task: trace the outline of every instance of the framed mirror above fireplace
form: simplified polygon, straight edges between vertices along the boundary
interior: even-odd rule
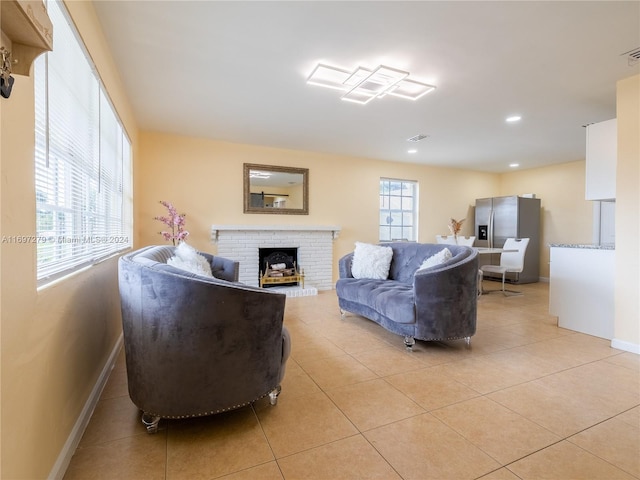
[[[244,213],[273,214],[291,214],[308,215],[309,208],[308,203],[308,169],[301,168],[254,164],[245,163],[243,167]]]

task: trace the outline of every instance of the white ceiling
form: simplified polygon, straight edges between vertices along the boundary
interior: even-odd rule
[[[508,163],[517,162],[525,168],[585,159],[585,125],[615,117],[615,81],[640,73],[640,64],[630,65],[624,53],[640,46],[640,2],[543,1],[539,2],[384,1],[286,1],[282,2],[152,1],[95,1],[96,9],[142,129],[242,143],[494,172],[509,171]],[[342,101],[338,91],[307,85],[305,80],[319,61],[348,69],[386,65],[409,71],[412,78],[436,85],[438,89],[416,101],[386,96],[364,106]],[[430,137],[414,145],[406,139],[422,133]],[[522,116],[520,123],[508,124],[504,119],[514,113]],[[419,149],[414,155],[406,152],[412,147]]]

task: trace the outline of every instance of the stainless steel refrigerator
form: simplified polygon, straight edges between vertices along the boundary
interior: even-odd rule
[[[516,196],[506,196],[489,198],[477,199],[475,207],[475,231],[476,239],[475,246],[501,248],[507,238],[529,238],[530,240],[525,254],[524,269],[521,274],[508,273],[505,278],[512,283],[530,283],[539,281],[540,218],[541,214],[541,199]],[[479,256],[480,264],[500,264],[500,254]],[[485,273],[485,278],[490,278],[493,274]],[[495,274],[496,278],[501,279],[501,275]]]

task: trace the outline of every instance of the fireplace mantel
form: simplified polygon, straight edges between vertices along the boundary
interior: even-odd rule
[[[341,228],[340,226],[331,225],[327,226],[319,225],[214,225],[211,226],[211,236],[212,242],[217,243],[219,236],[219,232],[224,231],[237,231],[241,232],[246,231],[275,231],[310,232],[331,232],[334,240],[338,238]]]

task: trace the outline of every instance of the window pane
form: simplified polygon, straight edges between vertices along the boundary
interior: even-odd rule
[[[417,241],[417,204],[416,200],[417,194],[417,182],[386,179],[380,179],[380,241],[386,241],[400,239],[404,239],[412,241]]]

